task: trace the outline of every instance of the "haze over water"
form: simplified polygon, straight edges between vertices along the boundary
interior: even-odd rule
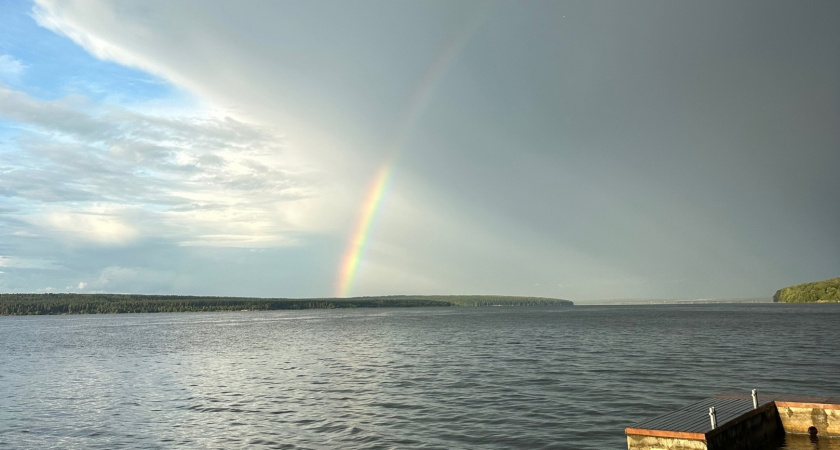
[[[21,448],[462,448],[625,448],[623,428],[725,390],[837,396],[840,392],[840,351],[834,338],[840,318],[840,305],[729,304],[721,305],[598,306],[563,308],[437,308],[334,310],[84,316],[0,317],[0,447]]]

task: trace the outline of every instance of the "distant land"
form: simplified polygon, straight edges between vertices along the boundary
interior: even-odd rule
[[[588,300],[582,300],[577,302],[578,305],[604,306],[611,305],[619,306],[656,305],[674,305],[697,304],[720,304],[743,303],[769,303],[772,301],[770,297],[758,298],[708,298],[686,299],[657,299],[643,298]]]
[[[0,294],[0,315],[41,315],[185,312],[216,311],[326,309],[343,308],[416,307],[517,306],[557,305],[562,306],[573,306],[573,302],[567,300],[539,297],[475,295],[459,295],[455,296],[437,295],[425,296],[403,295],[342,298],[317,298],[303,299],[157,295],[109,294],[74,294],[70,293],[16,294]]]
[[[811,303],[840,302],[840,277],[826,280],[800,284],[780,289],[773,295],[773,301],[783,303]]]

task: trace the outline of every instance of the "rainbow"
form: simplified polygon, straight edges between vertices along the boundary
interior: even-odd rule
[[[482,12],[478,14],[458,33],[442,43],[439,50],[427,66],[413,90],[394,139],[394,144],[385,163],[376,174],[371,183],[361,209],[355,229],[349,241],[340,266],[336,286],[336,297],[348,297],[367,243],[370,239],[371,229],[384,198],[395,163],[417,120],[423,113],[435,88],[452,62],[492,9],[496,6],[497,2],[487,2]]]
[[[348,297],[354,277],[359,265],[371,227],[385,193],[391,173],[392,164],[386,164],[378,172],[370,188],[352,238],[345,253],[339,276],[337,296],[342,297]]]

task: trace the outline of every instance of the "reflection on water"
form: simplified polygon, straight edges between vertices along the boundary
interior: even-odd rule
[[[830,438],[826,437],[818,438],[813,438],[807,435],[785,435],[781,443],[777,448],[779,450],[785,449],[802,450],[840,450],[840,438]]]
[[[591,449],[625,448],[624,427],[673,410],[719,392],[758,390],[791,394],[840,396],[840,350],[834,340],[840,305],[679,305],[543,308],[439,308],[160,314],[96,316],[0,317],[0,448],[141,448],[158,447],[209,448],[568,448]],[[791,437],[784,448],[835,448],[823,441],[803,447]]]

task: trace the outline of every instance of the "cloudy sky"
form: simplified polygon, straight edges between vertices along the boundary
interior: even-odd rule
[[[0,2],[0,292],[126,292],[289,297],[397,294],[497,294],[534,295],[574,299],[769,297],[780,286],[840,276],[840,2],[506,1],[324,1],[10,0]]]

